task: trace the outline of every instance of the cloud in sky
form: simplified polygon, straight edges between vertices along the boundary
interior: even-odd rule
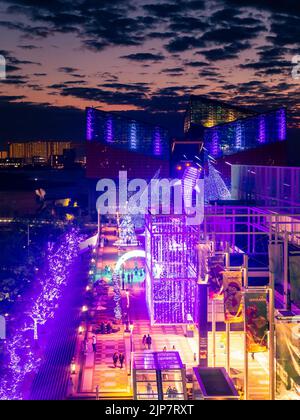
[[[3,54],[7,59],[8,80],[0,84],[2,95],[2,106],[24,101],[23,106],[41,106],[44,112],[47,103],[55,108],[82,109],[88,105],[97,105],[105,109],[132,112],[160,113],[184,110],[189,91],[251,106],[273,106],[274,101],[287,102],[295,122],[300,114],[297,96],[300,87],[291,77],[291,57],[300,52],[300,4],[294,1],[256,0],[130,0],[47,0],[2,0],[0,10],[0,35],[2,42]]]

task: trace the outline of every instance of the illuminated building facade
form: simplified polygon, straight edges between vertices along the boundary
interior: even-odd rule
[[[87,118],[86,137],[88,142],[99,142],[116,148],[139,153],[149,156],[165,159],[169,159],[169,144],[168,131],[160,127],[144,123],[134,120],[128,119],[116,114],[97,110],[93,108],[88,108],[86,112]]]
[[[186,112],[184,127],[185,134],[187,133],[193,125],[201,125],[207,128],[216,126],[220,124],[232,122],[244,118],[255,115],[254,111],[247,110],[224,103],[219,101],[213,100],[200,96],[195,96],[191,96],[188,108]]]
[[[105,112],[91,108],[87,108],[86,113],[87,166],[87,177],[91,179],[110,178],[117,179],[120,171],[127,171],[129,178],[136,178],[142,176],[147,179],[151,179],[159,169],[162,176],[169,177],[169,159],[170,149],[168,132],[161,127],[129,119],[114,113]]]
[[[230,155],[243,151],[257,148],[264,145],[281,141],[285,141],[287,137],[286,109],[280,108],[269,112],[223,124],[218,125],[214,127],[204,130],[204,141],[205,147],[213,158],[219,158],[225,155]]]

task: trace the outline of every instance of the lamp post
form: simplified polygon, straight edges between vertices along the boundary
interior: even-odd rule
[[[130,331],[130,376],[132,372],[132,364],[133,348],[133,336],[134,324],[131,322],[129,327]]]

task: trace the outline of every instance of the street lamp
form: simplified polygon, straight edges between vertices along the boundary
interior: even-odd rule
[[[71,364],[71,375],[75,375],[76,373],[76,365],[75,360],[73,357]]]
[[[134,324],[131,322],[129,327],[130,331],[130,376],[132,372],[132,364],[133,348],[133,336]]]

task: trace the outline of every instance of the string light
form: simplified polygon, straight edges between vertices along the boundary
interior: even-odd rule
[[[79,244],[83,239],[77,229],[73,229],[62,237],[57,246],[50,245],[47,249],[47,268],[42,276],[37,279],[37,294],[28,313],[23,315],[19,322],[20,326],[16,331],[14,335],[8,338],[7,349],[7,353],[8,363],[0,382],[0,400],[21,400],[24,381],[27,375],[37,370],[41,361],[32,350],[32,341],[27,332],[34,330],[34,339],[38,339],[38,325],[44,325],[49,319],[53,318],[64,288],[67,282],[71,266],[74,260],[78,256]],[[27,326],[26,315],[32,319],[32,325]]]

